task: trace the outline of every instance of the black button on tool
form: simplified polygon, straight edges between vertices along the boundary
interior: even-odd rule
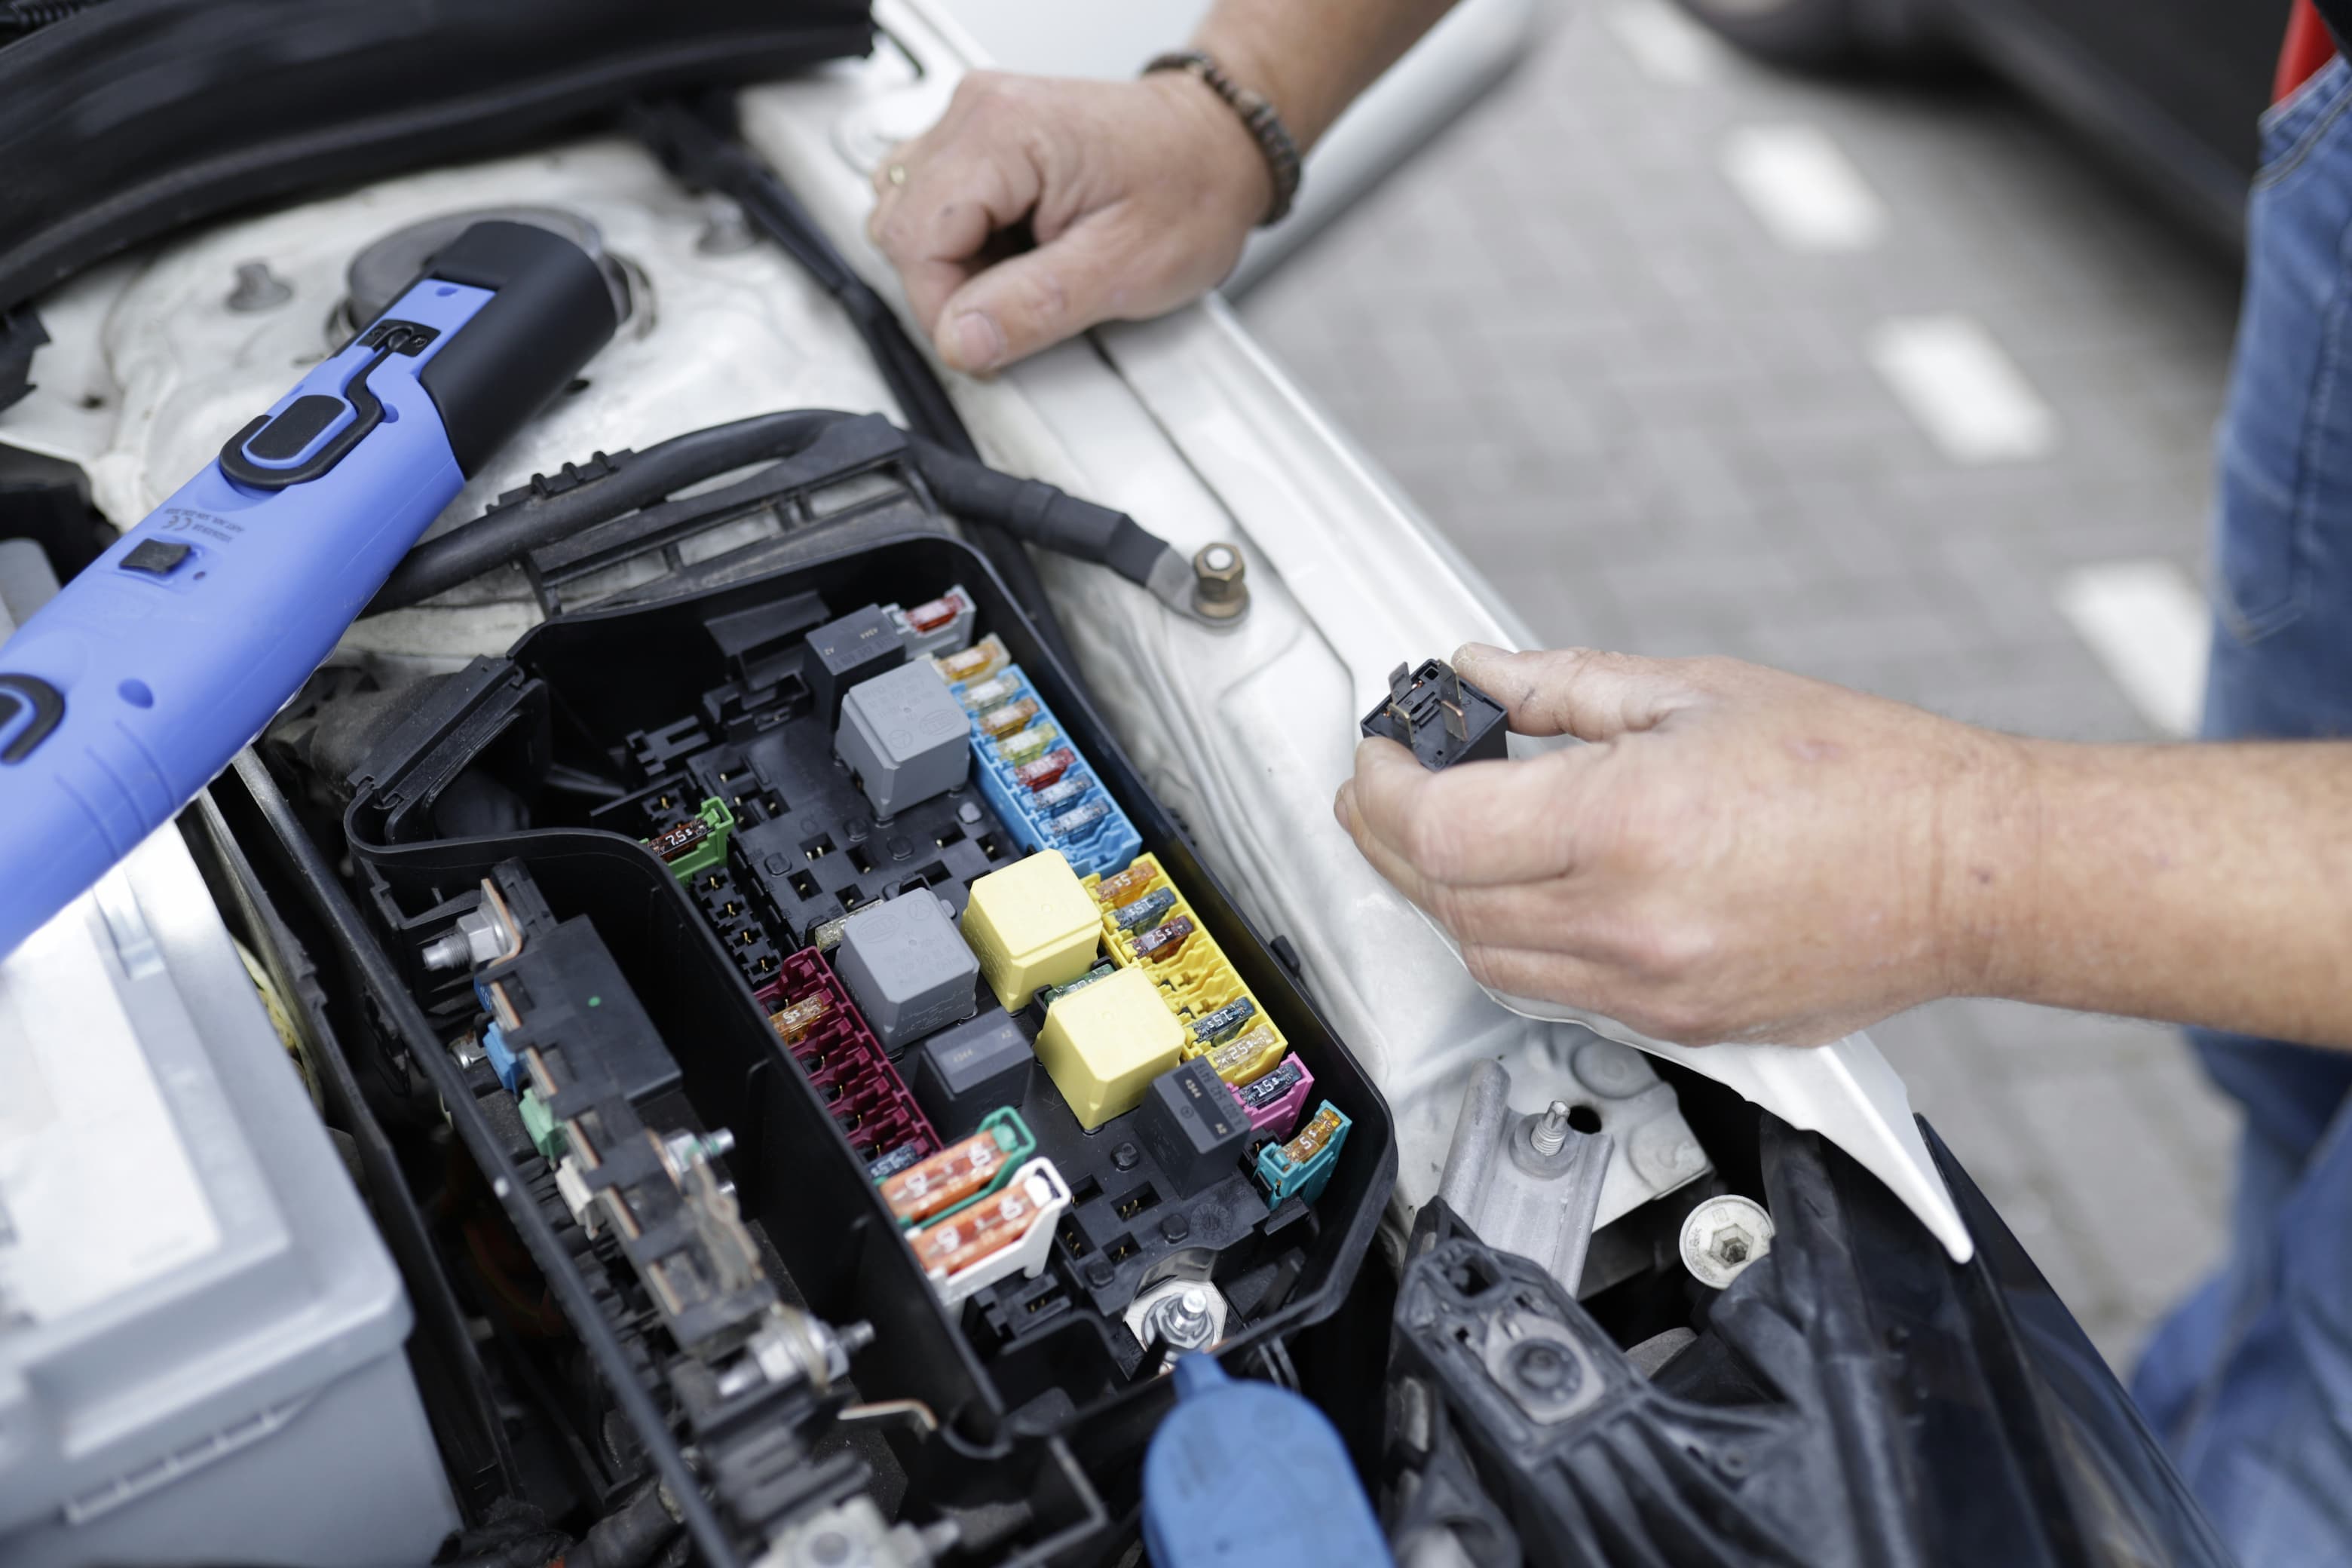
[[[149,538],[141,542],[123,556],[119,563],[121,569],[147,574],[159,577],[166,576],[181,564],[192,552],[188,544]]]
[[[0,752],[0,763],[16,763],[24,760],[58,727],[65,713],[65,700],[54,686],[36,677],[0,672],[0,698],[10,700],[7,706],[0,709],[0,726],[15,721],[20,711],[30,715],[13,739]]]
[[[299,456],[343,413],[347,405],[341,398],[315,394],[299,397],[244,444],[247,456],[258,462],[286,462]]]

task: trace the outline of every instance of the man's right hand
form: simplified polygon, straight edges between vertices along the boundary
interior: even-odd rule
[[[1271,177],[1253,137],[1213,91],[1185,72],[1161,71],[1132,82],[1112,83],[976,73],[962,81],[940,121],[919,138],[892,149],[877,166],[869,236],[900,272],[910,311],[950,367],[981,375],[1106,321],[1148,319],[1190,301],[1226,277],[1272,197]],[[1025,222],[1034,248],[1021,248],[1017,229]]]

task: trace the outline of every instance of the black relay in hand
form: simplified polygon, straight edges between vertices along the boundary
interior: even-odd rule
[[[1365,736],[1389,739],[1405,746],[1425,768],[1436,771],[1465,761],[1502,760],[1507,756],[1507,711],[1495,699],[1462,679],[1446,661],[1432,658],[1414,669],[1402,664],[1390,675],[1390,698],[1360,721]]]

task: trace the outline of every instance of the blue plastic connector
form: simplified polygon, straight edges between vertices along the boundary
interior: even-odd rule
[[[1327,1418],[1303,1397],[1264,1383],[1232,1381],[1210,1354],[1181,1355],[1172,1370],[1179,1403],[1150,1442],[1143,1471],[1145,1543],[1154,1568],[1382,1568],[1393,1560],[1339,1435]]]
[[[485,1058],[508,1092],[519,1094],[522,1086],[524,1069],[521,1058],[506,1041],[499,1024],[492,1022],[484,1030],[482,1040]]]

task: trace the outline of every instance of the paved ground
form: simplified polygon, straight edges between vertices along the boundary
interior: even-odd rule
[[[1997,91],[1905,95],[1790,81],[1701,47],[1652,0],[1595,0],[1562,13],[1507,85],[1245,301],[1249,322],[1552,641],[1759,658],[2024,732],[2087,739],[2150,738],[2155,732],[2060,613],[2058,584],[2074,570],[2148,556],[2199,570],[2209,461],[2235,299],[2228,268],[2156,217],[2062,133]],[[2218,1246],[2233,1121],[2168,1030],[1998,1004],[1947,1004],[1918,1011],[1875,1031],[1914,1092],[2111,1358],[2125,1365],[2162,1306],[2205,1268]],[[1966,462],[1930,438],[1872,363],[1887,321],[1956,313],[1981,327],[2052,420],[2044,457]],[[1818,127],[1860,176],[1864,220],[1840,238],[1838,195],[1799,169],[1790,201],[1830,200],[1828,249],[1797,249],[1726,176],[1726,153],[1744,132]]]

